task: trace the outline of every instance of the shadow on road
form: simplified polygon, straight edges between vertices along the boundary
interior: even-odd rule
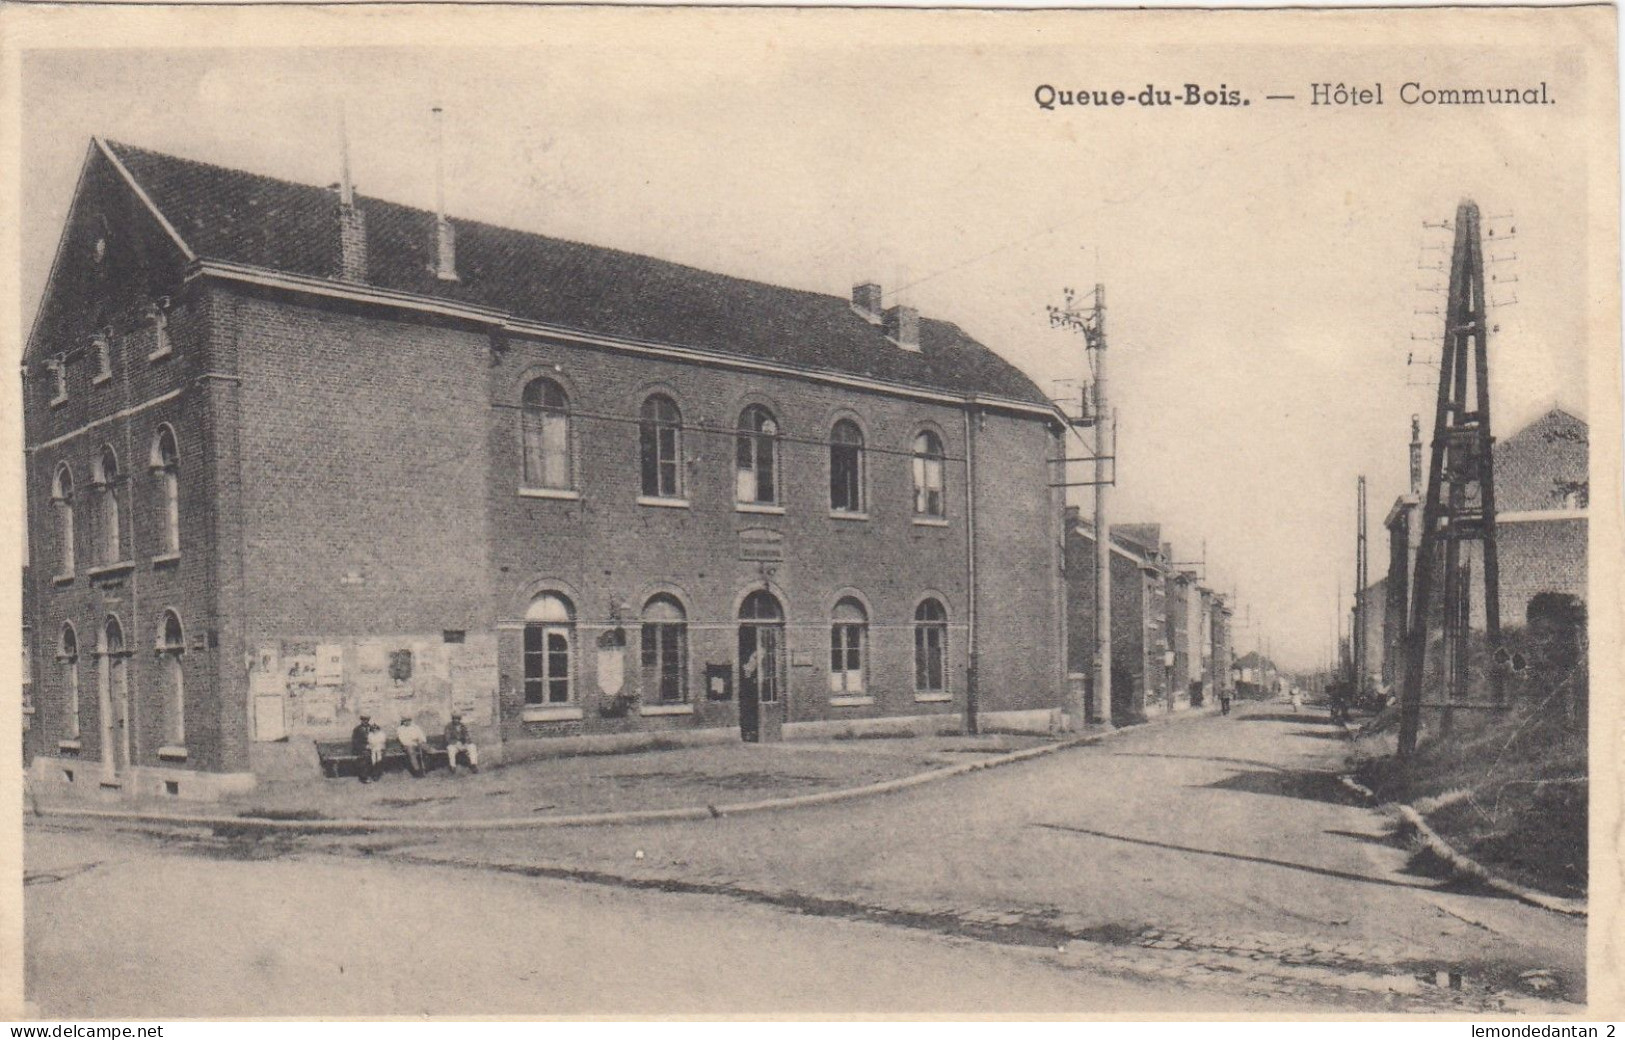
[[[1047,829],[1173,851],[1279,867],[1354,882],[1391,887],[1424,890],[1435,888],[1433,886],[1379,877],[1374,877],[1335,869],[1220,850],[1206,849],[1058,824],[1036,823],[1032,825]]]
[[[1111,757],[1123,757],[1165,759],[1223,763],[1274,770],[1282,768],[1266,761],[1219,756],[1189,755],[1149,752],[1114,752]]]
[[[1289,770],[1272,767],[1270,771],[1238,773],[1202,786],[1212,789],[1295,798],[1347,806],[1361,806],[1365,804],[1359,797],[1342,785],[1335,775],[1315,770]]]
[[[1243,713],[1236,716],[1237,721],[1252,722],[1288,722],[1329,727],[1337,725],[1327,716],[1308,712],[1299,713],[1281,712],[1272,712],[1268,713]]]

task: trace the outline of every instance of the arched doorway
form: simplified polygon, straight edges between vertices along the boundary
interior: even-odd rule
[[[785,626],[783,609],[776,597],[766,590],[756,590],[746,597],[739,610],[738,651],[739,673],[739,714],[742,739],[752,742],[779,739],[782,730],[785,656]]]

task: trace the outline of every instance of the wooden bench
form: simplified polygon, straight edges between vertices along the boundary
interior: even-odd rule
[[[336,741],[314,740],[319,762],[325,776],[336,779],[342,775],[357,776],[362,758],[352,750],[351,742],[347,739]],[[448,762],[446,742],[442,736],[430,736],[424,748],[424,767],[426,772]],[[386,743],[380,769],[407,768],[408,758],[405,749],[395,737],[389,737]]]

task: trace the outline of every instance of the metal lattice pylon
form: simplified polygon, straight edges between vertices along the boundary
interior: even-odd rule
[[[1479,210],[1470,200],[1458,206],[1429,474],[1409,618],[1399,740],[1400,757],[1414,755],[1420,728],[1424,674],[1436,567],[1443,566],[1444,692],[1446,705],[1461,700],[1468,678],[1470,585],[1461,560],[1462,542],[1477,541],[1482,545],[1486,636],[1492,653],[1500,644],[1498,570],[1487,344],[1488,332]],[[1495,704],[1502,704],[1499,669],[1489,668]],[[1469,388],[1468,369],[1470,362],[1475,375]]]

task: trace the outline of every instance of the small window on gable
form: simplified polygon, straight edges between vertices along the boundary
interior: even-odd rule
[[[49,404],[54,406],[65,402],[68,398],[67,368],[65,356],[57,356],[45,361],[48,376],[51,395]]]
[[[92,382],[99,383],[109,380],[112,375],[112,331],[109,327],[98,332],[92,337],[91,351],[96,369]]]
[[[148,361],[154,361],[169,356],[172,351],[168,325],[169,298],[165,297],[150,306],[148,313],[153,329],[153,348],[148,355]]]

